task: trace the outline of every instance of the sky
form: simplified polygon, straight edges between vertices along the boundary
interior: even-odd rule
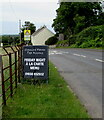
[[[3,0],[1,1],[0,2],[1,3],[2,3],[0,6],[1,9],[0,10],[1,11],[0,16],[1,16],[0,19],[0,26],[3,28],[0,30],[0,34],[18,34],[19,32],[19,20],[21,20],[21,25],[24,25],[25,20],[26,21],[30,21],[30,22],[35,24],[36,28],[37,29],[38,29],[44,25],[46,25],[53,33],[54,31],[52,27],[51,28],[53,21],[53,20],[56,16],[56,8],[57,10],[59,6],[58,1],[59,0]]]
[[[24,25],[25,20],[26,21],[30,21],[30,22],[35,24],[36,28],[38,29],[44,25],[46,25],[53,33],[54,31],[52,27],[51,28],[53,21],[53,19],[56,18],[56,9],[58,9],[59,5],[60,4],[58,4],[60,0],[0,0],[0,29],[1,27],[0,31],[0,35],[3,34],[18,34],[19,32],[19,20],[21,20],[21,25]],[[79,1],[81,0],[77,0]]]

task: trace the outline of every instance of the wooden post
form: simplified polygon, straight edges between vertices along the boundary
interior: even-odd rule
[[[20,84],[20,50],[18,50],[18,81]]]
[[[15,52],[15,86],[17,89],[17,52]]]
[[[6,105],[6,101],[5,90],[4,77],[3,69],[2,56],[0,54],[0,64],[1,68],[0,69],[1,69],[1,73],[2,83],[2,89],[3,101],[4,105]]]
[[[24,46],[21,46],[21,77],[23,77],[23,70],[22,59],[23,61],[22,56],[22,47]]]
[[[9,62],[10,68],[9,66],[10,71],[9,69],[10,73],[10,90],[11,94],[10,92],[12,98],[13,94],[13,90],[12,85],[12,60],[11,53],[9,53]]]

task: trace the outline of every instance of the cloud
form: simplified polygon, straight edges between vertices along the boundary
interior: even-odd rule
[[[45,25],[50,26],[50,29],[53,22],[54,17],[55,19],[56,14],[56,10],[58,7],[57,2],[31,2],[27,3],[26,1],[26,3],[20,2],[22,3],[18,2],[5,2],[7,3],[3,3],[2,6],[2,14],[3,12],[2,19],[3,19],[2,22],[4,22],[11,23],[12,26],[12,22],[13,22],[13,25],[19,21],[19,18],[22,22],[23,25],[24,23],[24,21],[29,21],[33,23],[37,26],[41,25],[39,26],[41,26],[45,24]],[[8,26],[10,26],[10,25],[5,24]],[[4,30],[5,32],[6,27]]]
[[[12,2],[24,2],[25,3],[30,2],[28,3],[33,2],[41,2],[39,3],[44,2],[44,3],[47,2],[58,2],[58,0],[3,0],[2,2],[4,3],[9,1]]]
[[[4,19],[8,20],[7,19],[11,21],[13,21],[17,19],[17,18],[20,19],[20,18],[24,20],[25,19],[30,18],[34,19],[34,18],[39,21],[50,19],[55,16],[56,12],[55,11],[57,7],[57,4],[53,3],[41,3],[43,4],[37,3],[20,3],[22,4],[18,3],[13,3],[11,4],[7,3],[3,5],[3,19],[6,20]]]

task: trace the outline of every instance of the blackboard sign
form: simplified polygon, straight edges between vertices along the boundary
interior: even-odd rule
[[[48,46],[44,46],[46,45],[42,46],[24,46],[23,49],[23,74],[24,78],[35,78],[44,79],[48,79]]]

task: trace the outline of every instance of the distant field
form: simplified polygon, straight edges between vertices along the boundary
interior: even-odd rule
[[[6,54],[5,50],[1,47],[0,48],[0,55]],[[11,48],[9,47],[5,49],[9,52],[13,52]],[[16,48],[14,47],[13,48],[16,52]]]
[[[0,46],[0,55],[4,53],[2,48]]]
[[[3,64],[4,67],[8,66],[9,62],[8,59],[9,59],[8,55],[6,56],[2,56]],[[6,54],[6,51],[2,48],[0,46],[0,55]],[[13,52],[11,48],[6,48],[6,49],[8,52],[9,53]],[[12,54],[12,64],[14,61],[14,54]],[[16,48],[13,47],[15,51],[16,51]]]

